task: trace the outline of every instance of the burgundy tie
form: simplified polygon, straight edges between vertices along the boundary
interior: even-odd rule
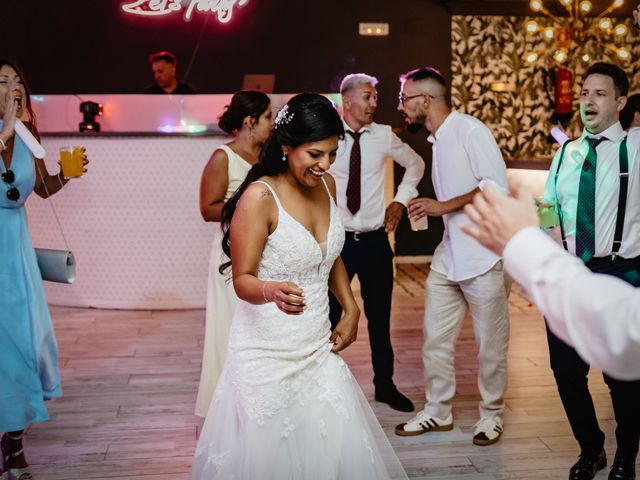
[[[361,151],[359,141],[362,132],[346,131],[353,137],[354,141],[351,151],[349,169],[349,174],[346,192],[347,202],[347,206],[350,212],[354,215],[359,211],[361,203]]]

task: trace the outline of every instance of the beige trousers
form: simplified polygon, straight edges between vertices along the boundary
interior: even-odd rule
[[[459,282],[449,281],[447,277],[433,270],[429,273],[426,284],[426,305],[424,317],[424,333],[423,360],[425,372],[426,405],[425,413],[444,420],[451,412],[451,400],[455,394],[456,384],[454,362],[454,349],[468,304],[471,314],[476,342],[479,348],[478,385],[481,397],[479,408],[481,418],[503,415],[504,407],[503,397],[507,384],[507,356],[509,333],[508,298],[511,282],[503,272],[502,262],[498,262],[491,270],[479,276]]]

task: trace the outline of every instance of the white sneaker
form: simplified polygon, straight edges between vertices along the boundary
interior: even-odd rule
[[[445,420],[434,417],[428,415],[422,410],[408,422],[400,424],[395,427],[395,433],[400,436],[414,436],[436,431],[449,431],[453,429],[453,418],[450,413]]]
[[[475,429],[474,433],[473,442],[475,445],[484,446],[490,445],[496,443],[500,438],[503,432],[503,425],[501,417],[486,417],[481,419],[474,425]]]

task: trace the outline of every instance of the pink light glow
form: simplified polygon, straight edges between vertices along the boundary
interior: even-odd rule
[[[185,21],[190,21],[194,10],[203,13],[217,14],[217,18],[220,23],[227,23],[231,20],[233,13],[233,9],[237,6],[242,6],[248,3],[249,0],[184,0],[188,5],[185,10],[183,17]],[[137,0],[122,5],[122,10],[130,14],[144,16],[161,16],[173,14],[179,12],[184,9],[182,0]]]

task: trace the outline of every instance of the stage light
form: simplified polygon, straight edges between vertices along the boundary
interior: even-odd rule
[[[80,111],[83,115],[83,121],[79,123],[79,128],[80,132],[85,132],[89,131],[98,132],[100,131],[100,125],[95,119],[96,116],[102,116],[102,105],[94,102],[88,101],[83,101],[80,105]]]

